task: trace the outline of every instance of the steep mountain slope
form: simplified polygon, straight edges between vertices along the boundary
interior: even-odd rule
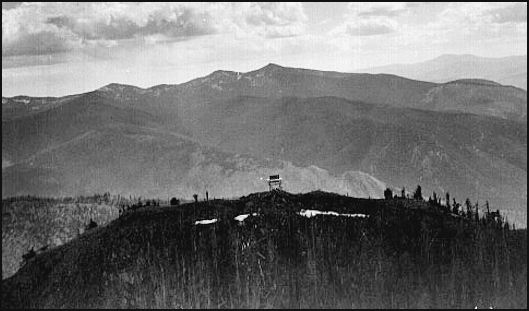
[[[92,219],[99,225],[104,225],[119,217],[119,211],[112,201],[96,201],[90,202],[73,199],[69,202],[62,202],[58,200],[30,197],[18,198],[11,200],[2,200],[2,279],[8,278],[18,271],[23,261],[23,256],[32,248],[37,251],[43,248],[49,249],[66,243],[85,231],[85,227]]]
[[[48,149],[53,149],[93,130],[107,126],[117,126],[125,124],[138,127],[158,125],[157,118],[146,112],[118,107],[107,102],[96,93],[88,93],[70,100],[65,100],[61,104],[43,108],[41,111],[23,115],[2,121],[2,158],[12,163],[16,163],[38,152]]]
[[[393,187],[415,187],[419,182],[425,189],[425,194],[448,191],[458,199],[487,200],[512,212],[511,216],[524,225],[526,217],[527,134],[526,91],[481,80],[461,80],[440,84],[416,81],[389,75],[353,74],[286,68],[271,64],[258,70],[246,73],[219,71],[180,85],[161,85],[146,89],[113,83],[96,91],[63,98],[3,98],[2,143],[2,164],[3,196],[16,194],[65,195],[108,191],[150,195],[179,195],[187,197],[213,187],[218,196],[233,196],[267,187],[259,178],[278,172],[288,176],[289,191],[307,191],[319,188],[362,196],[373,196],[386,184]],[[253,164],[244,167],[246,160]]]
[[[406,77],[423,81],[440,82],[442,83],[460,79],[471,78],[478,78],[492,80],[505,85],[510,85],[527,90],[527,55],[498,58],[492,58],[480,57],[472,55],[443,55],[434,59],[423,62],[412,64],[398,64],[357,70],[357,72],[380,73],[388,73]]]
[[[56,107],[75,98],[80,95],[72,95],[70,96],[65,96],[60,98],[50,97],[39,97],[17,96],[9,98],[2,97],[2,120],[7,120],[15,118],[21,116],[26,116],[33,113],[38,113],[38,112]]]
[[[42,195],[68,195],[74,193],[112,192],[151,196],[177,195],[186,197],[209,188],[211,195],[230,197],[267,187],[260,178],[276,172],[285,176],[289,191],[306,191],[318,188],[363,196],[379,197],[385,184],[395,187],[414,187],[419,183],[424,187],[426,196],[435,191],[439,193],[448,191],[461,201],[466,194],[473,200],[489,200],[494,206],[505,205],[507,215],[524,223],[526,212],[527,127],[526,123],[468,114],[437,112],[372,105],[334,97],[308,98],[285,97],[280,99],[243,96],[186,107],[175,120],[162,120],[147,112],[125,107],[121,102],[109,98],[92,101],[74,102],[38,114],[3,122],[3,158],[12,164],[3,169],[3,195],[34,193]],[[101,96],[94,92],[89,98]]]
[[[344,193],[348,192],[360,197],[378,197],[382,195],[385,184],[365,173],[348,170],[337,175],[330,174],[327,170],[312,166],[301,167],[293,165],[288,161],[260,159],[255,157],[223,152],[200,144],[184,136],[160,129],[141,127],[134,125],[111,124],[103,127],[99,125],[76,137],[67,141],[47,147],[10,166],[3,169],[3,179],[2,196],[25,194],[50,195],[54,196],[110,192],[146,197],[164,197],[173,196],[190,198],[193,193],[202,194],[207,189],[212,197],[229,197],[241,195],[250,191],[263,190],[268,187],[262,178],[278,172],[287,180],[288,189],[292,191],[307,191],[319,189],[338,191]]]
[[[432,112],[412,109],[402,109],[354,102],[332,97],[303,99],[297,98],[285,98],[274,100],[251,97],[241,97],[223,102],[216,102],[186,125],[197,139],[225,150],[292,161],[295,165],[304,166],[313,164],[336,173],[351,169],[365,172],[391,185],[415,187],[418,182],[427,190],[426,194],[448,191],[460,199],[467,194],[474,200],[489,200],[496,205],[509,205],[515,214],[509,215],[525,221],[527,152],[527,124],[469,114]]]
[[[523,103],[526,102],[526,93],[514,91],[513,88],[505,88],[494,82],[484,80],[470,79],[463,79],[454,81],[439,85],[429,90],[425,97],[421,100],[421,105],[416,106],[422,109],[445,111],[450,111],[467,112],[475,114],[496,116],[501,118],[515,120],[526,120],[527,116],[527,110]]]

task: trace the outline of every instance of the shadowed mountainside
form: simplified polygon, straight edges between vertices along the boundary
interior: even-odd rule
[[[206,189],[214,197],[233,197],[252,191],[264,190],[268,187],[262,179],[275,172],[280,173],[286,180],[286,185],[290,191],[300,192],[318,189],[339,191],[362,197],[380,197],[386,184],[369,175],[358,171],[348,170],[335,175],[314,165],[296,166],[289,161],[266,159],[235,153],[224,152],[212,147],[208,147],[183,136],[160,129],[124,124],[110,123],[103,127],[98,124],[73,138],[68,137],[34,153],[16,149],[24,158],[15,164],[3,169],[3,195],[19,195],[26,194],[64,196],[74,193],[83,195],[108,192],[129,195],[166,198],[170,196],[189,197],[194,193],[198,193],[202,196]],[[35,139],[47,133],[41,130]]]
[[[353,74],[289,68],[271,64],[258,70],[246,73],[222,71],[178,85],[161,85],[146,89],[117,84],[112,84],[92,92],[60,98],[37,98],[21,97],[3,98],[2,111],[2,197],[20,194],[69,195],[104,192],[166,197],[170,195],[189,196],[209,188],[212,195],[229,197],[266,188],[259,178],[278,172],[287,177],[289,191],[307,191],[319,188],[367,197],[385,186],[413,188],[419,182],[428,194],[449,192],[458,199],[489,200],[493,205],[505,207],[510,219],[525,227],[527,197],[526,193],[527,150],[526,91],[479,80],[462,80],[441,84],[416,81],[390,75]]]

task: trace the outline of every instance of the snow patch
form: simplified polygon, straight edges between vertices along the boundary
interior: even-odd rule
[[[10,161],[6,159],[2,158],[2,169],[12,166],[13,166],[13,162]]]
[[[336,212],[330,211],[326,212],[317,210],[301,210],[299,213],[299,215],[309,218],[318,215],[327,215],[338,216],[340,215]]]
[[[30,103],[30,100],[28,99],[13,99],[13,101],[17,102],[21,103],[20,102],[26,105]]]
[[[240,222],[244,221],[246,218],[250,216],[250,214],[243,214],[236,216],[234,219]],[[251,216],[257,216],[258,214],[256,213],[252,213]]]
[[[218,221],[217,220],[216,218],[214,219],[199,220],[195,221],[195,225],[200,225],[205,224],[203,225],[212,224]]]
[[[357,213],[358,214],[340,214],[340,216],[353,217],[365,218],[369,217],[369,215]]]
[[[302,209],[298,214],[305,217],[309,218],[318,215],[328,215],[337,216],[354,217],[365,218],[370,216],[363,214],[342,214],[332,211],[330,211],[308,210]]]

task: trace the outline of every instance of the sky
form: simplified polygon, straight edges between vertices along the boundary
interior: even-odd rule
[[[122,83],[145,87],[161,84],[177,84],[206,75],[216,70],[251,71],[272,63],[284,66],[347,72],[353,72],[357,69],[397,63],[413,63],[428,60],[444,54],[472,54],[485,57],[501,57],[527,54],[527,3],[449,3],[445,2],[377,3],[195,3],[36,3],[2,2],[2,96],[28,95],[33,96],[61,96],[91,91],[110,83]]]

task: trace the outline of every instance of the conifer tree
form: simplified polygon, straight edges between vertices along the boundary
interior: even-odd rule
[[[386,200],[389,200],[393,198],[393,194],[391,189],[390,188],[386,188],[384,192],[384,196]]]
[[[470,218],[471,214],[472,207],[469,198],[467,198],[465,202],[466,210],[466,216]]]
[[[417,200],[421,200],[423,199],[422,196],[422,190],[420,185],[418,185],[413,195],[413,198]]]

